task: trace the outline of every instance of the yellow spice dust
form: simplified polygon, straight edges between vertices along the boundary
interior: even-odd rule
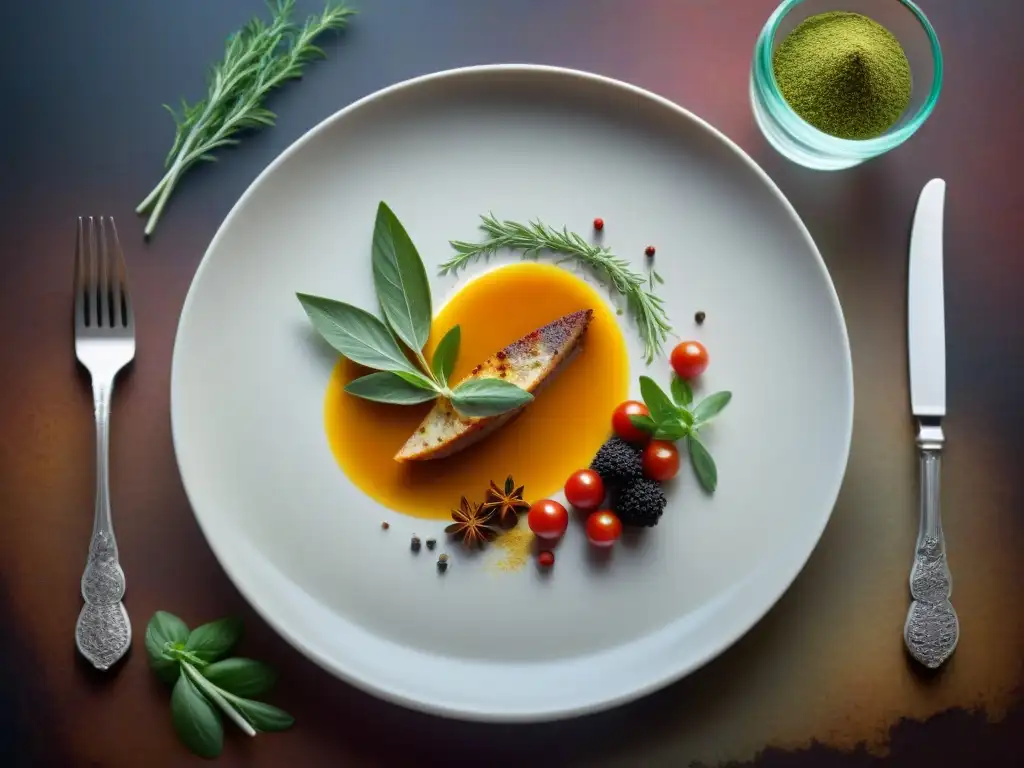
[[[496,563],[497,569],[504,572],[521,570],[530,559],[534,535],[525,525],[515,527],[502,535],[493,543],[504,551],[504,557]]]

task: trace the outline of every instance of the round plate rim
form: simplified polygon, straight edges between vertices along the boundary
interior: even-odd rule
[[[365,692],[392,703],[430,714],[483,722],[529,722],[552,721],[594,713],[628,703],[670,685],[702,667],[730,648],[765,617],[792,585],[817,546],[834,509],[846,473],[852,441],[854,402],[852,356],[845,317],[831,275],[810,233],[792,204],[765,171],[738,145],[718,129],[680,105],[645,88],[604,75],[577,69],[542,64],[511,63],[473,65],[442,70],[409,78],[373,92],[332,113],[310,128],[275,157],[253,180],[228,212],[204,253],[186,293],[175,334],[170,373],[170,413],[172,444],[185,494],[203,536],[229,580],[259,616],[297,650],[326,671]],[[175,417],[181,331],[195,297],[196,287],[213,253],[238,212],[264,180],[316,136],[364,106],[398,92],[440,80],[505,74],[518,73],[577,79],[621,91],[648,100],[691,123],[725,145],[747,166],[783,207],[811,251],[828,288],[829,298],[839,320],[848,400],[845,404],[847,416],[843,439],[843,455],[832,493],[806,556],[789,572],[777,594],[739,631],[725,638],[715,650],[670,669],[659,679],[622,693],[561,709],[530,713],[495,710],[484,711],[463,709],[408,696],[375,684],[307,646],[305,642],[269,613],[228,564],[211,537],[181,467],[181,436]]]

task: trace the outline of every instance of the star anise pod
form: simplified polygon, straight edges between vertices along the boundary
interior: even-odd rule
[[[489,525],[493,515],[493,511],[484,509],[482,505],[470,502],[464,495],[461,499],[460,508],[451,512],[454,522],[446,527],[446,533],[462,536],[464,546],[471,547],[479,546],[495,538],[498,532]]]
[[[492,481],[486,495],[486,500],[482,508],[491,510],[495,516],[498,524],[505,528],[512,528],[518,520],[518,514],[529,510],[530,504],[523,499],[524,486],[516,487],[512,475],[508,475],[505,481],[503,490]]]

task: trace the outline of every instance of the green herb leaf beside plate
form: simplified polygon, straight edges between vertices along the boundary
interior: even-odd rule
[[[711,493],[716,490],[718,478],[716,465],[710,453],[704,445],[695,434],[691,434],[687,440],[692,463],[699,481],[704,489]]]
[[[702,425],[707,423],[720,413],[728,404],[731,401],[732,393],[724,390],[723,392],[717,392],[704,398],[693,410],[693,416],[697,425]]]
[[[201,757],[210,758],[218,757],[223,747],[223,729],[220,716],[211,704],[199,691],[187,675],[179,675],[173,690],[171,700],[171,711],[173,724],[183,743],[193,752]]]
[[[688,382],[679,376],[674,374],[672,378],[671,387],[672,396],[676,404],[685,408],[692,404],[693,398],[693,392]]]
[[[209,664],[201,670],[204,677],[222,690],[240,697],[258,696],[266,693],[273,687],[278,675],[270,666],[258,661],[245,658],[229,658]]]
[[[185,644],[185,650],[207,663],[219,660],[228,654],[241,638],[242,634],[242,620],[237,618],[226,618],[196,627],[190,634]]]

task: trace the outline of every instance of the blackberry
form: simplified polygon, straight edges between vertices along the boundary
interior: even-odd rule
[[[621,521],[625,525],[647,527],[657,525],[663,512],[667,502],[666,496],[658,483],[646,478],[641,478],[629,484],[618,493],[614,499],[614,508]]]
[[[601,447],[590,465],[590,469],[596,471],[607,484],[613,486],[620,486],[642,478],[642,462],[640,450],[629,443],[618,437],[612,437]]]

